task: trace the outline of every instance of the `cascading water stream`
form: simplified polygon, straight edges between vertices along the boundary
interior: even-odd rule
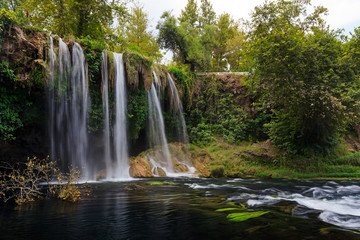
[[[48,67],[49,65],[48,72],[48,88],[49,90],[47,94],[48,100],[48,111],[50,118],[49,116],[48,128],[48,132],[50,140],[50,149],[51,157],[54,158],[55,152],[55,134],[53,134],[53,130],[55,115],[55,97],[54,88],[56,72],[56,64],[55,66],[56,57],[53,46],[53,39],[50,35],[50,48],[48,54]]]
[[[109,98],[108,94],[109,90],[108,79],[108,57],[107,52],[103,52],[102,54],[103,58],[102,65],[101,64],[102,70],[102,98],[103,104],[104,128],[104,157],[106,174],[106,178],[110,178],[112,174],[112,166],[111,149],[110,128],[109,104]]]
[[[175,117],[179,122],[180,123],[176,124],[177,130],[179,137],[179,139],[182,143],[187,144],[189,143],[188,135],[187,133],[186,124],[183,112],[183,106],[181,101],[179,97],[178,91],[174,82],[170,74],[168,72],[168,81],[170,100],[170,104],[172,111],[172,112]]]
[[[123,64],[122,54],[113,53],[114,57],[115,77],[115,111],[114,134],[114,141],[115,159],[116,167],[114,168],[113,177],[118,178],[129,178],[129,169],[128,154],[127,131],[127,97],[125,75],[124,62]]]
[[[155,159],[162,164],[160,165],[165,168],[169,172],[173,172],[173,165],[165,133],[165,127],[160,104],[160,96],[158,95],[156,90],[158,86],[157,86],[156,82],[152,84],[151,90],[148,93],[149,117],[149,143],[151,148],[158,147],[160,148],[155,152],[156,156],[150,156]],[[154,74],[155,79],[157,79],[155,72]]]
[[[87,178],[91,176],[92,167],[91,164],[88,164],[87,153],[88,147],[87,124],[88,103],[87,80],[85,70],[85,58],[81,47],[78,43],[74,43],[72,51],[72,60],[73,66],[72,71],[71,88],[72,94],[71,98],[71,102],[70,117],[72,126],[69,132],[68,136],[71,137],[69,142],[73,142],[72,160],[72,164],[82,169],[83,173]]]
[[[86,74],[85,59],[81,46],[75,42],[72,52],[72,62],[68,46],[59,38],[58,67],[58,71],[56,71],[55,62],[55,54],[53,50],[52,39],[51,37],[49,56],[50,69],[49,74],[49,130],[51,150],[51,158],[60,162],[61,168],[66,171],[69,165],[79,168],[86,179],[93,179],[93,169],[87,158],[88,145],[87,126],[87,117],[89,101],[88,92],[88,87]]]

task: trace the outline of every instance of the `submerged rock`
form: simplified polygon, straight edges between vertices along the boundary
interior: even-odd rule
[[[162,177],[167,176],[165,171],[161,168],[160,167],[156,167],[155,172],[157,172],[157,175]]]
[[[131,177],[138,178],[139,178],[146,177],[144,178],[150,177],[154,177],[153,173],[151,171],[151,166],[149,162],[143,157],[138,156],[138,157],[135,158],[130,160],[130,168],[129,172]]]
[[[98,173],[97,171],[96,177],[97,182],[98,181],[106,178],[106,170],[104,169],[102,171],[101,169]]]
[[[173,160],[174,164],[173,167],[174,165],[174,170],[176,173],[185,172],[189,171],[188,167],[183,164],[178,162],[175,160]]]
[[[255,212],[250,212],[232,213],[227,215],[227,219],[230,221],[236,222],[240,222],[245,221],[252,218],[256,218],[268,213],[269,213],[268,211],[264,212],[265,211],[259,211]]]
[[[140,190],[144,190],[145,188],[143,184],[133,183],[130,184],[124,188],[125,191],[129,191]]]

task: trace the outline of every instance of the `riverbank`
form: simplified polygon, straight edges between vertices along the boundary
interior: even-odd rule
[[[191,145],[190,149],[194,165],[198,170],[200,176],[204,177],[257,178],[293,179],[298,180],[302,179],[321,180],[343,180],[345,179],[360,180],[360,153],[353,150],[354,138],[352,142],[348,140],[344,141],[337,146],[333,153],[327,156],[313,156],[309,157],[299,156],[288,157],[282,152],[275,149],[269,141],[260,142],[256,143],[244,142],[238,145],[227,144],[224,140],[219,139],[206,146],[201,146]]]

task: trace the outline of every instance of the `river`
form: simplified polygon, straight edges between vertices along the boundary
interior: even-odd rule
[[[360,239],[360,181],[297,181],[265,179],[212,179],[190,178],[157,178],[118,182],[101,182],[81,184],[92,193],[88,196],[83,196],[79,203],[70,203],[57,200],[43,200],[17,207],[10,205],[0,206],[0,239],[99,239],[103,240],[112,239],[347,239]],[[261,213],[263,215],[242,221],[230,221],[231,214]]]

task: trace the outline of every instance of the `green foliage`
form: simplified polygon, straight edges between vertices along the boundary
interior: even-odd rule
[[[133,88],[139,88],[139,86],[144,86],[146,90],[150,89],[152,81],[152,73],[151,68],[153,64],[153,59],[150,58],[141,54],[140,52],[127,49],[123,55],[123,60],[126,66],[127,84]]]
[[[26,26],[26,21],[24,20],[24,16],[22,11],[12,11],[10,8],[8,11],[6,7],[2,9],[0,9],[0,41],[4,31],[9,30],[10,30],[13,23],[15,23],[20,26]]]
[[[202,85],[199,90],[197,89],[192,102],[191,108],[186,114],[186,119],[188,126],[190,135],[189,135],[191,142],[201,145],[201,146],[209,144],[214,140],[216,136],[220,136],[228,142],[231,143],[239,143],[244,140],[250,138],[256,140],[262,136],[261,127],[258,131],[249,129],[251,127],[255,127],[261,125],[263,121],[259,118],[256,123],[256,119],[250,121],[246,113],[239,104],[239,99],[243,96],[232,94],[233,89],[226,91],[221,84],[221,81],[214,76],[201,78],[201,84],[199,81],[196,83]]]
[[[203,122],[202,122],[191,128],[190,133],[190,141],[200,146],[204,146],[210,144],[213,140],[214,142],[215,138],[211,131],[210,125]]]
[[[38,26],[46,29],[62,37],[69,35],[74,35],[78,37],[84,37],[89,36],[94,39],[101,40],[106,38],[107,34],[111,34],[113,30],[109,27],[113,22],[113,18],[118,14],[122,14],[125,10],[124,4],[117,1],[113,1],[110,3],[104,0],[96,0],[92,1],[80,0],[65,0],[57,1],[43,0],[39,1],[31,0],[26,0],[23,4],[24,10],[32,14],[31,18],[27,19],[35,26]]]
[[[43,72],[35,66],[35,68],[32,75],[31,80],[32,84],[39,85],[37,86],[42,86],[44,83],[44,79]]]
[[[158,60],[160,60],[161,56],[159,47],[156,42],[155,38],[153,36],[152,31],[148,31],[149,23],[148,14],[144,11],[143,7],[135,5],[132,9],[131,13],[128,18],[128,20],[125,25],[125,30],[127,45],[132,47],[134,45],[137,49],[141,49],[141,54],[145,55],[149,55],[153,57]]]
[[[157,28],[159,31],[158,43],[162,48],[170,50],[174,53],[174,59],[180,64],[186,64],[190,66],[190,70],[194,71],[197,69],[207,69],[211,63],[210,56],[210,52],[205,47],[209,45],[202,42],[202,37],[201,30],[193,25],[191,20],[178,23],[175,17],[169,14],[169,12],[165,12],[162,16],[163,20],[158,23]],[[208,31],[209,34],[212,34],[212,31]],[[212,39],[210,37],[205,39]]]
[[[354,153],[343,156],[336,159],[333,163],[336,165],[345,165],[356,166],[360,166],[360,153],[358,152],[356,153]]]
[[[15,140],[14,132],[23,126],[23,123],[20,118],[21,108],[19,105],[18,96],[13,95],[14,91],[13,89],[9,89],[4,86],[15,84],[10,82],[13,82],[17,79],[13,71],[9,68],[9,64],[6,62],[0,62],[0,85],[1,83],[0,90],[0,140],[8,141],[11,140]]]
[[[140,89],[131,89],[129,90],[128,99],[128,107],[129,129],[129,135],[130,139],[134,140],[138,139],[140,131],[145,128],[148,115],[147,92],[143,89],[138,88]]]
[[[91,99],[91,107],[89,113],[88,131],[92,132],[96,132],[102,129],[103,123],[102,101],[102,97],[100,89],[101,89],[101,79],[100,72],[102,60],[102,52],[106,46],[104,42],[95,40],[88,36],[77,40],[82,46],[86,60],[88,64],[89,90],[90,95]]]
[[[215,168],[211,171],[210,176],[214,178],[220,178],[225,176],[225,171],[223,167],[217,167]]]
[[[263,5],[256,8],[252,16],[251,29],[249,36],[251,40],[250,52],[253,62],[254,76],[251,80],[262,94],[262,105],[273,110],[273,120],[268,124],[270,137],[277,147],[293,154],[298,153],[302,154],[315,152],[328,153],[330,149],[336,145],[338,136],[343,127],[346,120],[346,110],[344,106],[347,96],[348,88],[353,88],[355,79],[349,73],[350,69],[340,63],[342,55],[342,43],[338,37],[338,33],[327,29],[321,17],[327,10],[322,7],[317,7],[312,14],[307,14],[307,7],[310,1],[290,1],[280,0],[276,2],[267,2]]]
[[[245,55],[241,53],[244,51],[244,34],[239,28],[239,24],[232,19],[229,14],[225,13],[217,17],[214,11],[211,3],[207,0],[201,0],[201,4],[199,8],[195,0],[189,0],[186,6],[181,12],[181,16],[177,19],[168,12],[164,12],[157,26],[159,33],[158,42],[161,48],[171,50],[174,54],[174,61],[180,66],[184,64],[189,66],[190,71],[226,71],[229,63],[234,71],[246,65],[242,63]]]
[[[141,50],[138,46],[131,46],[127,48],[131,51],[135,51],[145,56],[148,56],[148,54],[147,54]]]
[[[11,68],[10,70],[9,63],[7,62],[2,61],[4,62],[0,62],[0,78],[2,82],[7,81],[15,81],[17,80],[16,75],[15,75],[13,70]]]
[[[80,189],[74,184],[78,182],[80,178],[80,171],[72,168],[69,173],[63,173],[56,167],[56,163],[49,160],[49,158],[41,160],[35,157],[32,158],[28,158],[27,162],[18,164],[14,166],[9,165],[1,166],[2,170],[0,173],[0,199],[6,202],[12,199],[19,205],[36,200],[36,199],[54,195],[63,200],[74,202],[80,200]],[[55,185],[50,182],[55,180],[59,181],[59,185]],[[45,187],[41,187],[40,183],[48,183]]]
[[[268,133],[267,123],[269,123],[271,119],[271,115],[267,113],[261,111],[256,114],[255,118],[248,118],[245,120],[246,128],[246,134],[248,138],[248,140],[255,142],[256,141],[263,141],[268,139],[269,137],[267,133]]]
[[[231,211],[238,210],[238,208],[223,208],[221,209],[217,209],[216,212],[222,212]]]
[[[183,95],[182,100],[184,106],[186,106],[190,107],[192,102],[192,92],[194,88],[195,80],[195,75],[191,73],[187,73],[183,70],[175,67],[170,67],[169,70],[174,76],[177,83],[180,83],[181,90],[183,91]]]
[[[214,53],[213,56],[213,66],[212,71],[223,71],[227,69],[228,60],[226,58],[227,53],[228,55],[227,46],[227,42],[232,39],[234,38],[235,34],[238,30],[238,26],[228,13],[224,13],[219,16],[215,26],[216,26],[215,43],[214,47],[213,48]]]

